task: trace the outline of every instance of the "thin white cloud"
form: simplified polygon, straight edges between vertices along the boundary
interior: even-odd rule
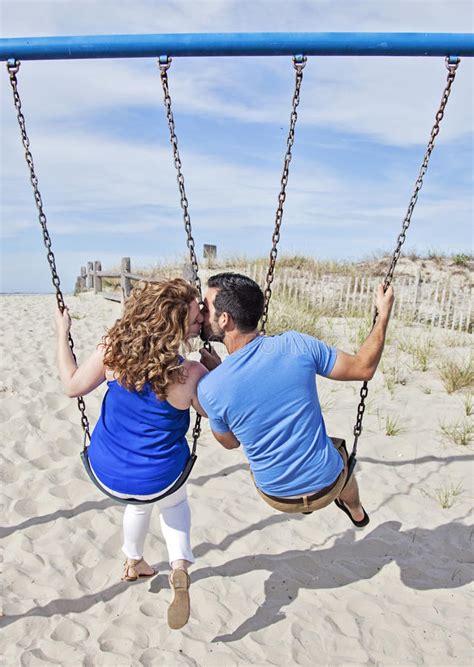
[[[96,34],[188,32],[296,31],[309,30],[325,32],[335,31],[436,32],[468,32],[473,22],[473,10],[471,0],[386,0],[382,3],[378,0],[294,0],[290,3],[280,0],[165,0],[140,0],[117,2],[110,0],[22,0],[16,3],[2,2],[3,35]]]
[[[109,239],[119,253],[128,254],[118,239],[159,238],[163,245],[181,237],[181,213],[167,135],[158,70],[153,59],[124,60],[24,62],[18,76],[41,188],[52,230],[66,243],[69,238]],[[392,237],[391,228],[401,221],[420,160],[413,161],[414,148],[421,160],[446,76],[442,59],[406,58],[311,58],[305,71],[296,143],[284,221],[287,247],[296,247],[306,231],[316,228],[324,235],[317,243],[312,237],[302,246],[309,252],[337,246],[331,234],[340,234],[341,252]],[[294,75],[290,58],[176,59],[169,74],[191,211],[199,239],[203,229],[222,239],[235,238],[235,248],[264,247],[274,217]],[[4,36],[37,35],[220,31],[382,31],[469,32],[472,28],[472,3],[453,0],[315,1],[235,0],[217,1],[170,0],[165,2],[51,1],[0,3]],[[437,144],[438,167],[430,173],[418,207],[414,235],[430,230],[447,244],[443,224],[450,219],[453,239],[469,238],[467,223],[472,217],[472,155],[458,147],[472,138],[473,60],[465,58],[461,64]],[[0,77],[3,185],[1,210],[5,236],[12,247],[30,237],[37,222],[6,75]],[[360,161],[353,147],[368,145],[387,154],[383,170],[370,164],[367,154]],[[281,155],[275,161],[267,156],[263,134],[280,135]],[[221,131],[219,147],[209,130],[210,123],[231,128],[228,140]],[[137,138],[139,121],[154,130]],[[381,228],[383,239],[373,238]],[[358,230],[351,241],[350,228]]]
[[[178,32],[206,30],[300,30],[303,16],[305,29],[314,24],[321,31],[404,31],[411,30],[436,31],[467,31],[472,23],[472,3],[459,1],[380,2],[293,2],[290,6],[282,1],[278,12],[268,10],[276,2],[162,2],[158,12],[156,2],[112,3],[91,1],[87,2],[24,2],[4,8],[5,31],[9,34],[71,34],[112,32]],[[445,77],[442,59],[404,58],[312,58],[307,68],[300,123],[365,134],[387,144],[404,145],[423,143],[441,93]],[[176,105],[190,114],[230,118],[241,122],[281,123],[287,118],[292,82],[290,59],[274,58],[218,59],[180,59],[172,68],[172,90]],[[45,119],[79,118],[82,112],[148,104],[161,106],[161,95],[158,77],[153,61],[132,60],[25,63],[20,77],[32,111]],[[449,111],[440,141],[450,140],[472,131],[473,64],[466,58],[460,69]],[[93,23],[85,8],[93,11]]]
[[[369,136],[382,143],[405,146],[426,143],[446,80],[443,59],[415,59],[312,58],[306,67],[300,106],[300,124]],[[163,113],[161,86],[157,69],[153,62],[92,61],[54,62],[44,63],[24,63],[19,75],[20,89],[24,98],[24,105],[35,122],[84,124],[87,114],[108,112],[112,115],[117,108],[156,108],[158,116]],[[250,68],[248,61],[232,62],[226,61],[177,61],[169,73],[172,96],[176,112],[194,116],[198,125],[199,118],[230,119],[245,123],[269,123],[283,125],[287,123],[293,86],[293,73],[290,59],[281,60],[278,70],[267,60]],[[441,142],[453,140],[472,131],[474,66],[467,57],[460,65],[440,138]],[[7,79],[1,81],[3,105],[8,101]],[[2,114],[8,126],[12,123],[12,115],[5,106]]]

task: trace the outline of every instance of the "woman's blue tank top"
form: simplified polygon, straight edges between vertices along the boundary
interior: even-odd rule
[[[174,407],[165,400],[158,399],[147,383],[142,392],[129,391],[114,380],[107,383],[108,388],[102,404],[101,414],[92,434],[88,454],[94,473],[105,486],[119,493],[144,495],[157,493],[169,486],[177,479],[184,468],[189,457],[189,448],[185,437],[190,421],[189,409],[181,410]]]

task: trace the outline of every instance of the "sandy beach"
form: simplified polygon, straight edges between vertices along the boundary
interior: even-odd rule
[[[456,423],[472,429],[468,389],[447,393],[437,367],[447,357],[466,359],[469,352],[469,335],[393,324],[383,366],[371,384],[364,432],[360,442],[358,476],[363,503],[372,520],[367,528],[358,531],[335,505],[308,516],[278,514],[260,500],[253,487],[242,451],[221,449],[205,425],[189,489],[196,563],[191,572],[191,619],[181,631],[169,630],[165,615],[170,598],[165,548],[155,511],[144,556],[160,570],[155,578],[130,584],[121,581],[121,507],[101,495],[85,476],[79,457],[82,439],[77,402],[62,395],[55,364],[54,296],[0,296],[3,331],[1,342],[0,418],[4,448],[2,453],[3,539],[4,550],[2,644],[5,665],[129,666],[340,665],[472,665],[472,547],[473,449],[469,444],[456,444],[447,434]],[[79,361],[88,355],[120,312],[120,305],[89,293],[66,297],[73,319],[73,334]],[[356,411],[359,384],[317,380],[329,433],[349,440]],[[349,320],[325,323],[330,340],[350,352],[354,344]],[[409,341],[421,343],[429,338],[432,342],[425,370],[416,365]],[[103,387],[85,399],[92,425],[97,417],[103,392]]]

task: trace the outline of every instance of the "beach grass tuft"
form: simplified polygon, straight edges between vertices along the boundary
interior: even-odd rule
[[[445,440],[459,446],[466,446],[472,443],[474,435],[474,424],[469,421],[464,420],[448,423],[440,423],[440,430]]]
[[[448,394],[473,386],[474,382],[474,360],[471,358],[465,362],[453,359],[445,359],[439,364],[438,369],[439,375]]]
[[[388,437],[393,437],[402,433],[405,429],[401,426],[401,422],[399,417],[395,415],[385,415],[383,421],[385,433]]]
[[[464,397],[464,402],[463,400],[465,415],[468,416],[472,416],[474,407],[473,402],[473,395],[470,393]]]
[[[394,394],[396,385],[400,385],[405,386],[407,382],[406,377],[401,371],[397,360],[391,364],[388,362],[381,361],[381,369],[383,373],[384,379],[384,383],[391,396],[395,395]]]
[[[444,509],[448,509],[453,506],[456,497],[463,493],[463,488],[461,483],[455,486],[452,484],[435,489],[434,492],[430,492],[423,489],[420,490],[425,496],[430,498],[435,501]]]

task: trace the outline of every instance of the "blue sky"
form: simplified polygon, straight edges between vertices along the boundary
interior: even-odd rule
[[[19,74],[19,84],[43,199],[64,290],[71,291],[80,266],[91,260],[100,259],[104,268],[119,264],[121,256],[131,256],[133,265],[148,266],[185,257],[184,232],[158,73],[154,59],[24,62]],[[281,253],[300,253],[323,258],[359,258],[394,245],[417,175],[446,77],[443,58],[311,58],[306,66],[281,239]],[[175,58],[169,74],[178,136],[197,247],[216,242],[220,256],[266,256],[270,247],[289,117],[294,75],[290,58]],[[472,32],[473,8],[471,0],[322,1],[316,0],[204,0],[146,1],[70,0],[0,1],[2,37],[127,33],[283,31],[426,32]],[[460,67],[406,245],[419,251],[472,252],[473,187],[473,61],[465,57]],[[2,223],[1,292],[50,292],[48,267],[13,108],[7,74],[1,76],[1,217]]]

